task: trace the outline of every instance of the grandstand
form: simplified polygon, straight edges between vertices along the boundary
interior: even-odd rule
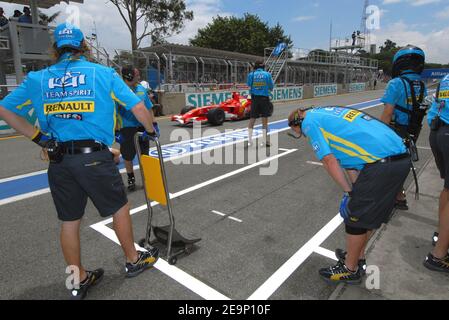
[[[153,87],[159,86],[167,91],[184,91],[211,87],[216,86],[220,89],[235,85],[245,84],[247,75],[253,67],[256,60],[268,60],[274,48],[267,48],[263,56],[258,56],[197,47],[173,44],[165,44],[142,49],[139,53],[148,58],[147,69],[142,72],[149,77]],[[329,52],[321,50],[292,49],[289,57],[283,66],[277,81],[278,85],[298,85],[336,83],[344,85],[355,82],[369,82],[378,71],[378,61],[357,56],[349,53],[335,52]],[[126,55],[122,52],[116,56],[136,56],[130,52]]]

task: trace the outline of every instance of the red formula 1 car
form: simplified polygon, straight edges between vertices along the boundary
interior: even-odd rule
[[[218,105],[214,105],[196,108],[192,107],[186,107],[182,110],[180,115],[176,115],[172,116],[172,121],[184,125],[192,124],[195,122],[208,123],[215,126],[220,126],[227,120],[233,121],[238,120],[249,119],[251,108],[251,100],[249,97],[243,96],[236,92],[232,94],[232,98]]]

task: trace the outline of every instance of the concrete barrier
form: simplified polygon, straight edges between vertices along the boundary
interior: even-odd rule
[[[279,87],[275,89],[272,95],[272,100],[274,103],[298,101],[305,99],[336,95],[346,94],[352,92],[360,92],[372,89],[368,83],[357,83],[348,85],[338,84],[332,84],[316,85],[308,84],[298,87]],[[161,102],[164,107],[164,113],[168,115],[179,114],[182,108],[186,106],[191,106],[196,107],[213,104],[217,104],[226,100],[232,97],[232,91],[211,91],[209,92],[185,93],[161,93]],[[242,94],[248,94],[248,90],[237,90]],[[378,89],[382,84],[378,83]]]

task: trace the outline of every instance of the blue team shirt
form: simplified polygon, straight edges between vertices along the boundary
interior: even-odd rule
[[[119,125],[118,123],[119,128],[138,127],[142,126],[132,112],[123,107],[119,104],[117,104],[119,118],[118,116]],[[134,88],[132,90],[141,101],[143,101],[147,109],[150,110],[152,109],[153,105],[147,93],[147,90],[141,85],[139,84]]]
[[[256,71],[252,72],[248,75],[247,81],[247,85],[250,87],[250,91],[251,95],[262,96],[269,97],[272,90],[273,90],[274,86],[273,80],[271,74],[267,72],[262,69],[257,69]]]
[[[20,116],[24,116],[34,108],[42,131],[52,136],[59,142],[64,142],[76,140],[95,140],[109,146],[113,145],[116,114],[115,102],[120,103],[126,110],[130,110],[141,101],[113,69],[89,62],[84,57],[74,60],[66,53],[57,64],[37,72],[30,72],[24,82],[15,90],[0,102],[2,106]]]
[[[428,114],[428,121],[430,125],[434,118],[439,114],[441,119],[447,124],[449,124],[449,74],[443,78],[440,85],[439,96],[435,102],[434,102],[431,107]]]
[[[381,102],[385,104],[389,104],[394,106],[398,105],[406,109],[411,110],[413,109],[411,98],[411,90],[409,84],[398,77],[393,79],[389,82],[386,90],[384,95],[381,99]],[[409,125],[409,115],[401,111],[395,109],[394,114],[394,119],[398,125]],[[407,74],[402,76],[414,81],[417,80],[421,80],[421,76],[417,74]],[[420,89],[416,88],[415,91],[418,99],[420,94]],[[404,82],[405,82],[407,89],[407,94],[405,91]],[[427,96],[427,89],[425,89],[424,96]]]
[[[32,17],[30,16],[25,15],[21,15],[18,20],[19,23],[30,23],[31,25],[32,21]]]
[[[384,158],[406,153],[406,148],[401,138],[391,129],[383,123],[359,111],[354,110],[342,107],[323,107],[308,111],[303,123],[302,128],[319,160],[321,160],[326,156],[332,154],[337,158],[343,168],[361,170],[366,164],[376,162]]]

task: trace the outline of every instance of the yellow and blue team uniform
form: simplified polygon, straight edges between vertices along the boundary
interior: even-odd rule
[[[449,124],[449,75],[446,75],[442,80],[439,86],[438,95],[436,99],[432,105],[428,114],[428,120],[429,126],[437,115],[444,123]]]
[[[444,185],[445,189],[449,189],[449,74],[441,82],[437,91],[437,96],[428,114],[428,123],[432,130],[429,138],[430,144],[435,160],[437,166],[440,172],[441,178],[445,180]]]
[[[249,73],[247,80],[247,84],[250,89],[250,94],[255,96],[259,96],[270,97],[270,91],[272,91],[274,87],[273,79],[270,73],[265,71],[261,68]]]
[[[0,102],[0,105],[17,114],[23,116],[33,108],[36,112],[41,130],[54,138],[57,142],[63,142],[83,140],[94,140],[109,146],[113,145],[116,116],[115,103],[119,103],[123,109],[129,111],[141,101],[130,89],[113,69],[89,62],[83,56],[74,60],[68,52],[56,64],[38,72],[30,72],[24,82],[15,90]]]
[[[142,126],[131,111],[121,105],[121,104],[117,103],[118,115],[118,127],[121,128],[140,127]],[[144,104],[147,109],[150,110],[154,107],[147,93],[147,91],[141,84],[137,84],[137,86],[131,89],[135,94]]]
[[[382,103],[401,107],[408,110],[412,111],[413,109],[412,95],[410,85],[406,80],[401,79],[401,77],[406,78],[411,81],[421,81],[421,76],[416,73],[409,73],[393,79],[389,82],[386,90],[384,95],[381,99]],[[394,114],[394,119],[395,123],[401,126],[406,126],[410,123],[410,118],[408,114],[402,111],[395,107]],[[415,91],[416,99],[419,99],[421,92],[421,87],[415,87]],[[427,96],[427,90],[424,86],[424,97]]]
[[[332,154],[337,158],[343,168],[348,169],[362,170],[366,164],[374,163],[385,158],[406,153],[406,148],[401,138],[391,129],[381,122],[362,112],[342,107],[323,107],[308,111],[302,125],[303,133],[307,136],[314,151],[320,161],[326,156]]]

